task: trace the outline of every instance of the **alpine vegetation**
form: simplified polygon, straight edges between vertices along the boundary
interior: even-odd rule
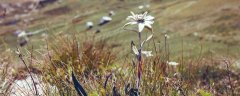
[[[179,2],[175,0],[147,0],[143,1],[125,0],[0,0],[0,88],[0,96],[240,96],[240,41],[238,32],[240,31],[240,14],[236,11],[240,10],[240,0],[182,0]]]
[[[131,49],[135,55],[136,57],[137,63],[138,61],[137,70],[137,83],[136,87],[138,87],[135,89],[139,89],[140,88],[142,75],[143,67],[144,64],[143,55],[146,55],[146,57],[153,56],[151,53],[153,51],[142,51],[144,50],[144,46],[145,42],[149,41],[153,36],[153,32],[152,25],[154,22],[154,17],[150,15],[147,15],[148,12],[146,12],[143,14],[136,14],[132,12],[131,11],[131,16],[128,16],[127,19],[129,22],[124,25],[124,28],[128,26],[129,25],[137,25],[138,27],[137,29],[133,30],[128,30],[131,31],[137,32],[138,40],[138,46],[139,44],[138,48],[137,45],[136,47],[133,41],[131,43]],[[151,33],[151,35],[147,38],[143,40],[142,36],[142,32],[144,28],[150,29],[149,30]],[[135,60],[134,59],[132,60],[135,65]]]

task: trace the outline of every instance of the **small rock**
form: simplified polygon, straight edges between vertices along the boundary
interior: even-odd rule
[[[86,24],[87,30],[88,30],[92,29],[94,25],[93,22],[86,22]]]
[[[55,91],[56,93],[57,91],[58,90],[56,86],[52,86],[49,84],[44,83],[41,78],[37,75],[36,74],[32,74],[33,80],[32,82],[32,77],[31,79],[30,75],[25,78],[26,79],[20,80],[15,80],[10,87],[11,90],[10,95],[11,96],[16,96],[17,93],[17,96],[34,96],[35,94],[34,88],[35,86],[37,87],[37,91],[39,96],[43,96],[47,95],[45,93],[45,91],[52,93],[53,95]],[[34,80],[34,84],[33,82]]]
[[[112,18],[108,16],[103,16],[101,19],[99,24],[97,25],[101,26],[104,25],[108,23],[112,20]]]

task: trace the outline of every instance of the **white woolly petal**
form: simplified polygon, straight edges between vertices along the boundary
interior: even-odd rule
[[[134,12],[131,11],[130,13],[131,13],[133,17],[135,16]]]
[[[150,35],[146,40],[146,41],[150,40],[153,36],[154,35]]]
[[[155,22],[153,21],[147,21],[146,19],[145,23],[148,24],[153,24]]]
[[[148,13],[147,10],[146,13],[145,11],[143,15],[145,18]]]
[[[129,22],[126,24],[124,25],[133,25],[138,23],[134,21],[133,22]]]
[[[180,64],[176,62],[168,62],[167,60],[167,64],[169,65],[176,66]]]
[[[145,23],[145,26],[151,29],[152,29],[152,27],[150,23]]]
[[[146,20],[153,20],[155,18],[153,16],[149,15],[144,18]]]
[[[145,26],[145,24],[141,23],[138,24],[138,28],[139,30],[137,31],[142,32]]]
[[[134,19],[134,16],[129,16],[125,19],[128,20]]]
[[[126,23],[123,27],[130,25],[133,25],[138,23],[134,21],[135,22],[130,22]]]
[[[142,47],[146,41],[145,39],[141,44]]]
[[[146,55],[146,57],[154,56],[152,54],[152,51],[142,51],[142,54]]]
[[[138,23],[134,21],[135,22],[129,22],[129,24],[133,25]]]

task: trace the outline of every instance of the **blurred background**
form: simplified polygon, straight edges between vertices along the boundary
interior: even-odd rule
[[[25,44],[29,43],[35,47],[36,51],[41,45],[46,43],[46,38],[50,38],[57,34],[68,34],[77,33],[86,35],[87,33],[92,34],[97,33],[97,30],[100,31],[96,38],[106,39],[110,42],[117,40],[120,45],[129,45],[128,41],[135,37],[128,32],[124,32],[121,28],[126,22],[125,18],[129,15],[131,11],[138,13],[149,11],[149,14],[155,17],[155,21],[154,28],[156,37],[160,43],[164,38],[164,34],[167,33],[170,37],[170,45],[171,55],[176,56],[182,52],[182,42],[185,55],[189,57],[198,55],[199,53],[204,54],[212,53],[214,55],[220,57],[226,54],[232,58],[238,59],[240,51],[239,47],[240,35],[239,31],[240,29],[240,12],[240,5],[239,0],[94,0],[90,1],[86,0],[1,0],[0,9],[0,50],[3,51],[9,49],[14,50],[17,46],[22,45],[22,47],[27,48]],[[114,16],[110,17],[113,19],[108,25],[99,27],[97,25],[103,16],[107,16],[113,12]],[[23,40],[19,40],[18,36],[20,32],[25,32],[29,37],[27,43]],[[86,31],[86,22],[94,22],[95,27],[87,32]],[[79,38],[83,39],[84,36]]]

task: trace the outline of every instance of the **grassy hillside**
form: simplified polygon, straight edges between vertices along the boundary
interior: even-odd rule
[[[196,0],[176,0],[178,1],[159,2],[155,3],[153,0],[151,3],[150,13],[156,17],[155,29],[156,38],[163,38],[163,35],[166,31],[173,38],[169,39],[174,43],[174,38],[175,41],[194,42],[190,44],[194,44],[200,42],[206,44],[208,43],[214,46],[208,46],[209,48],[205,50],[214,49],[219,45],[223,47],[220,50],[226,50],[228,45],[231,49],[228,50],[235,50],[231,53],[236,53],[237,49],[236,43],[238,42],[238,21],[237,23],[238,15],[238,0],[233,0],[229,2],[225,0],[216,1]],[[50,34],[52,33],[57,34],[60,30],[65,33],[76,32],[81,34],[85,34],[85,21],[94,21],[95,24],[98,23],[101,16],[107,15],[108,11],[112,10],[116,11],[117,15],[113,17],[114,20],[109,24],[101,28],[94,28],[97,29],[101,29],[101,33],[97,35],[97,37],[106,38],[122,39],[123,36],[125,39],[119,41],[124,45],[127,45],[128,42],[123,43],[133,37],[127,33],[129,32],[122,32],[125,30],[121,30],[121,26],[125,23],[124,19],[126,18],[130,11],[140,12],[137,6],[146,2],[151,2],[149,1],[139,2],[133,1],[131,2],[127,1],[123,2],[117,1],[109,1],[109,3],[105,4],[106,7],[101,7],[102,1],[94,1],[91,3],[84,3],[85,1],[79,1],[71,0],[69,1],[64,1],[60,3],[41,9],[39,13],[33,13],[31,17],[36,19],[29,25],[23,25],[19,24],[19,26],[24,26],[23,30],[24,29],[31,31],[35,31],[43,29],[48,29],[44,33]],[[0,29],[2,29],[9,34],[14,31],[15,27],[8,26],[8,28],[5,26]],[[12,40],[6,40],[6,42],[13,46],[15,45],[14,37],[6,35],[3,36],[8,39],[12,37]],[[40,35],[34,36],[32,41],[39,41]],[[72,22],[77,16],[79,21],[73,24]],[[57,13],[49,13],[53,10]],[[91,30],[94,32],[87,32],[90,33],[94,33],[95,30]],[[173,48],[173,53],[176,49],[177,48]],[[193,36],[194,33],[199,36]],[[230,37],[233,37],[232,40],[229,40]],[[59,7],[61,11],[57,11]],[[235,56],[238,54],[232,54]],[[174,46],[175,44],[171,44]]]

